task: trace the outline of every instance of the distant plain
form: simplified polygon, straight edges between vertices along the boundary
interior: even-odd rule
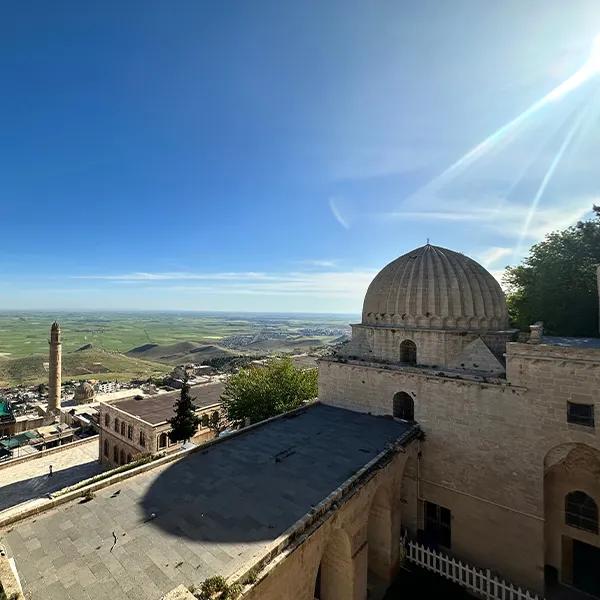
[[[358,315],[162,312],[60,312],[0,312],[0,385],[30,384],[45,381],[47,373],[48,337],[51,323],[56,319],[61,325],[63,348],[63,376],[75,378],[126,379],[164,374],[168,370],[167,366],[189,361],[201,362],[212,357],[230,354],[266,354],[303,351],[334,342],[339,336],[339,330],[349,331],[348,324],[357,320]],[[247,336],[257,336],[254,341]]]

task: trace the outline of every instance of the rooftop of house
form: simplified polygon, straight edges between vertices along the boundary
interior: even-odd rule
[[[13,415],[11,409],[10,411],[10,406],[7,400],[0,399],[0,417],[9,416]]]
[[[412,440],[419,427],[403,422],[316,404],[201,448],[178,461],[161,465],[96,492],[93,500],[68,503],[12,525],[0,535],[9,556],[13,556],[27,597],[36,600],[96,598],[129,598],[154,600],[180,584],[189,586],[217,574],[226,577],[241,569],[250,568],[269,552],[275,540],[394,442],[403,445]]]
[[[180,390],[151,396],[132,397],[111,403],[111,405],[131,415],[139,418],[153,425],[157,425],[165,422],[174,415],[174,404],[180,396]],[[203,384],[191,387],[191,396],[197,408],[204,408],[218,403],[224,388],[224,383],[214,383],[212,384]]]
[[[565,337],[543,336],[541,344],[546,344],[564,347],[569,347],[587,349],[600,349],[600,338],[582,337]]]

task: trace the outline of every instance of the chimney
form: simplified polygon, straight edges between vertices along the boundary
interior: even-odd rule
[[[527,343],[534,344],[538,344],[542,342],[543,334],[543,322],[539,321],[534,324],[530,325],[530,337]]]

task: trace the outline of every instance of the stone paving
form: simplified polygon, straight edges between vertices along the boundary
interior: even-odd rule
[[[179,461],[160,466],[99,491],[87,502],[80,500],[30,518],[0,532],[0,541],[14,557],[27,597],[33,600],[78,600],[115,599],[155,600],[180,584],[188,586],[216,574],[227,576],[243,567],[248,568],[263,556],[269,544],[386,447],[388,443],[399,438],[411,426],[391,420],[320,405],[316,405],[302,412],[279,419],[196,452]]]
[[[98,439],[94,438],[88,442],[57,452],[52,453],[40,458],[31,459],[0,470],[0,512],[18,504],[46,496],[47,494],[95,475],[103,470],[102,466],[98,463]],[[50,464],[53,468],[53,477],[48,477]]]

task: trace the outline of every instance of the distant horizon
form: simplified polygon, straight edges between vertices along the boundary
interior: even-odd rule
[[[245,315],[298,316],[313,316],[360,317],[362,313],[332,312],[296,311],[254,311],[232,310],[206,310],[184,309],[114,309],[113,308],[103,309],[88,308],[82,309],[40,309],[36,308],[28,309],[8,309],[0,308],[0,314],[15,315],[19,313],[56,314],[66,313],[70,314],[85,313],[115,313],[136,314],[185,313],[228,315]]]

